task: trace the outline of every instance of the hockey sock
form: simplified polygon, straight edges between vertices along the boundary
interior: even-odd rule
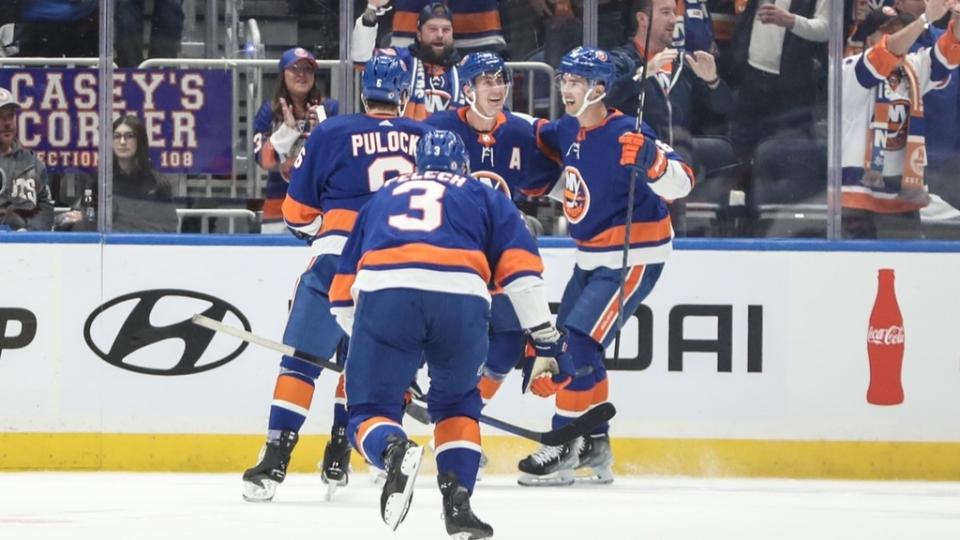
[[[501,374],[495,373],[486,368],[484,368],[483,374],[478,385],[478,389],[480,393],[483,403],[485,404],[495,395],[507,374]]]
[[[591,373],[575,378],[569,385],[556,393],[556,412],[551,422],[554,429],[564,426],[581,415],[593,405],[596,381],[596,373]],[[595,372],[602,365],[602,357],[603,351],[599,344],[591,338],[574,329],[568,329],[568,335],[567,339],[568,351],[573,357],[576,366],[594,366]],[[603,432],[607,431],[605,426]]]
[[[335,390],[334,405],[333,427],[345,427],[348,423],[349,419],[349,415],[346,408],[345,381],[344,375],[340,374],[337,385]]]
[[[355,431],[354,445],[368,461],[381,470],[385,470],[384,453],[388,445],[388,438],[392,436],[408,439],[401,425],[389,418],[382,416],[374,416],[361,421]]]
[[[280,433],[285,430],[299,432],[306,418],[311,404],[315,386],[315,379],[319,376],[321,369],[315,365],[285,355],[281,362],[281,369],[276,382],[268,423],[268,439],[272,441],[279,439]]]
[[[608,401],[609,389],[609,380],[606,376],[606,373],[602,373],[603,379],[596,382],[594,388],[591,403],[591,408],[595,406]],[[603,422],[602,424],[598,424],[590,433],[594,435],[601,435],[609,432],[609,422]]]
[[[463,416],[455,416],[437,422],[434,431],[436,460],[438,472],[441,477],[446,473],[451,472],[457,476],[458,482],[471,494],[475,484],[481,456],[481,438],[479,425],[476,419]]]

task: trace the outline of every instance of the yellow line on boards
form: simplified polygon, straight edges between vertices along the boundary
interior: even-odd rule
[[[742,440],[708,439],[615,439],[613,443],[617,474],[752,477],[947,480],[960,481],[960,443]],[[211,472],[240,472],[254,464],[264,439],[258,435],[49,433],[0,433],[0,470],[13,471],[38,470],[72,470]],[[489,459],[488,474],[508,474],[516,472],[516,462],[536,447],[535,443],[508,436],[484,437],[484,449]],[[295,451],[290,468],[291,472],[316,472],[327,436],[306,435],[302,437]],[[358,471],[366,468],[354,451],[353,467]],[[423,445],[427,440],[416,438]]]

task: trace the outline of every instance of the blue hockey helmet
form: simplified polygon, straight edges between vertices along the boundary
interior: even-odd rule
[[[363,99],[396,104],[402,106],[409,96],[411,78],[406,66],[399,57],[378,52],[365,64],[365,66],[361,81],[361,90]]]
[[[606,51],[590,47],[580,46],[567,53],[562,59],[558,71],[558,75],[569,74],[582,77],[597,84],[603,84],[608,91],[616,78],[616,68]]]
[[[504,61],[497,55],[490,52],[482,51],[480,52],[470,53],[463,58],[458,67],[458,73],[461,81],[465,84],[473,84],[478,76],[485,74],[502,74],[505,83],[509,82],[510,78],[505,66]]]
[[[434,130],[422,136],[417,146],[416,161],[417,170],[421,172],[430,170],[435,171],[446,171],[458,174],[467,174],[469,170],[469,159],[466,147],[460,136],[451,131],[443,130]]]

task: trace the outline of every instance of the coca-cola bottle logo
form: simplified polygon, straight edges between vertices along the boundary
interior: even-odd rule
[[[885,345],[900,345],[904,343],[904,330],[902,326],[897,325],[893,325],[886,328],[876,328],[872,326],[868,326],[868,334],[867,338],[868,344]]]

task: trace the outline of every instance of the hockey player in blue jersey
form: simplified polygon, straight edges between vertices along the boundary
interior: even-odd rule
[[[360,209],[390,177],[413,172],[417,143],[429,127],[402,116],[409,97],[409,74],[401,61],[393,56],[376,55],[368,62],[362,78],[362,98],[367,113],[329,118],[314,129],[296,161],[292,179],[282,209],[287,226],[299,237],[311,241],[314,258],[298,282],[283,338],[284,343],[322,358],[332,358],[338,348],[345,349],[344,334],[330,313],[329,292],[338,259]],[[289,459],[311,404],[315,381],[321,370],[317,365],[285,355],[281,362],[269,415],[267,442],[260,461],[242,475],[244,499],[255,501],[271,500],[278,484],[283,481]],[[331,440],[325,450],[321,470],[329,495],[339,486],[347,484],[350,447],[346,435],[347,416],[342,376],[336,392]]]
[[[559,168],[556,162],[542,153],[537,145],[535,127],[538,123],[546,121],[505,110],[505,104],[509,94],[511,78],[502,59],[491,52],[479,52],[466,55],[458,67],[463,85],[463,94],[468,106],[436,113],[427,119],[426,124],[457,133],[466,144],[471,166],[470,175],[511,197],[525,188],[555,181],[559,174]],[[485,403],[492,398],[512,368],[520,362],[524,346],[524,335],[508,299],[503,294],[494,294],[492,301],[489,351],[480,385],[481,395]]]
[[[545,356],[556,357],[557,373],[546,377],[557,384],[572,377],[572,362],[562,350],[562,337],[552,322],[541,275],[542,265],[536,245],[511,201],[468,176],[468,160],[462,140],[452,132],[439,130],[422,137],[417,154],[417,173],[390,180],[363,209],[341,257],[331,291],[331,309],[352,338],[346,368],[350,439],[367,460],[388,473],[381,496],[381,517],[394,530],[405,517],[424,450],[408,439],[401,425],[405,391],[424,359],[431,379],[427,406],[434,423],[435,452],[446,532],[457,539],[491,538],[493,528],[476,517],[469,506],[480,458],[480,397],[477,385],[486,355],[490,281],[502,288],[515,308],[518,319]]]
[[[624,312],[631,315],[656,284],[671,249],[673,234],[666,202],[688,195],[694,180],[691,170],[671,148],[660,141],[645,123],[638,134],[635,118],[605,107],[602,101],[616,74],[614,65],[603,50],[579,46],[564,56],[557,72],[566,116],[539,129],[540,141],[559,155],[564,167],[556,194],[562,191],[562,207],[577,248],[575,270],[563,293],[556,324],[563,329],[578,373],[589,371],[566,385],[555,385],[545,393],[556,393],[556,412],[553,418],[554,427],[562,426],[608,398],[608,382],[602,356],[616,335],[628,196],[632,168],[637,170],[626,278]],[[575,469],[592,469],[592,480],[605,484],[612,481],[609,425],[603,424],[590,435],[559,447],[544,446],[520,462],[520,485],[570,485],[575,481]]]

